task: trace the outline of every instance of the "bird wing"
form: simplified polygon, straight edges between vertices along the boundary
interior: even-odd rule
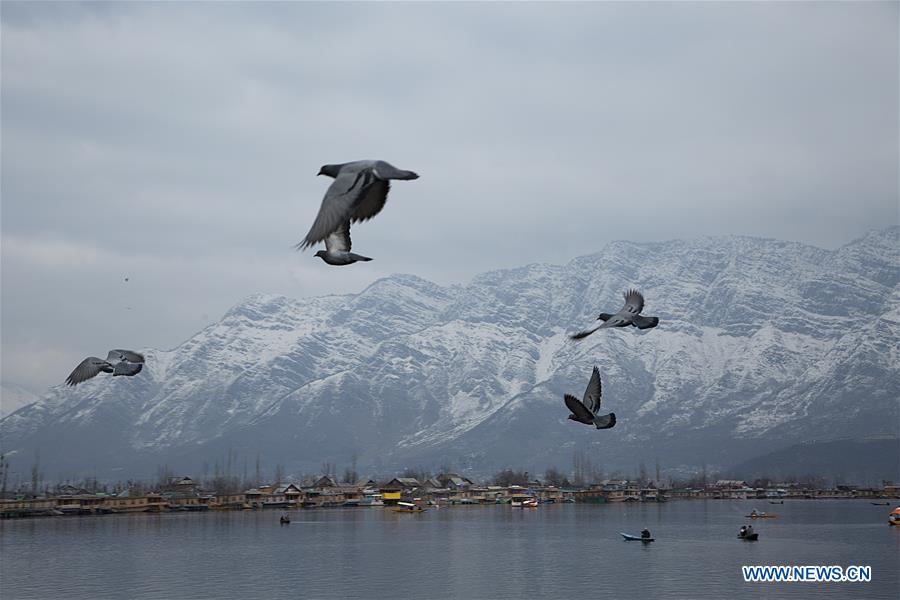
[[[583,403],[573,396],[566,394],[564,396],[564,401],[568,409],[577,417],[581,420],[589,423],[593,418],[593,414],[587,409]]]
[[[600,328],[603,325],[597,325],[593,327],[585,330],[583,330],[569,336],[571,339],[576,340],[582,339],[588,336]]]
[[[367,183],[366,179],[373,178],[369,169],[354,169],[345,167],[339,173],[326,192],[314,223],[303,241],[296,245],[296,249],[304,249],[322,241],[352,217],[356,205],[363,193]]]
[[[143,363],[145,360],[144,356],[134,351],[122,349],[113,349],[108,352],[107,360],[108,362],[124,360],[134,363]]]
[[[595,366],[593,369],[592,375],[584,395],[583,404],[592,414],[596,414],[600,408],[602,391],[601,390],[601,381],[598,368]]]
[[[640,313],[644,306],[644,298],[641,293],[633,289],[624,294],[625,304],[619,313],[626,313],[630,315],[636,315]]]
[[[137,374],[142,371],[143,363],[134,363],[126,361],[118,362],[114,367],[113,376],[132,376]]]
[[[390,181],[374,178],[372,182],[366,187],[355,207],[351,219],[353,222],[364,221],[373,217],[379,213],[385,205],[390,188]]]
[[[349,252],[352,243],[350,236],[350,220],[344,222],[341,226],[332,233],[328,235],[325,239],[326,250],[330,253],[339,252]]]
[[[598,330],[611,327],[619,326],[626,321],[618,315],[614,315],[604,322],[597,324],[590,328],[571,335],[570,338],[574,340],[582,339],[588,336]]]
[[[66,380],[66,384],[70,386],[74,386],[78,384],[94,377],[101,372],[103,366],[111,367],[108,362],[96,357],[88,357],[81,362],[72,372]]]

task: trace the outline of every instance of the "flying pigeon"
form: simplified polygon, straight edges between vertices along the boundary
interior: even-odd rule
[[[569,394],[564,394],[564,400],[571,413],[567,418],[589,425],[594,424],[597,429],[606,429],[614,427],[616,423],[616,417],[614,413],[598,416],[601,403],[601,381],[598,368],[595,366],[589,383],[587,387],[582,401]]]
[[[326,192],[314,223],[303,241],[295,245],[299,251],[326,240],[326,256],[330,253],[349,251],[349,224],[353,222],[364,221],[377,215],[385,205],[390,186],[390,179],[413,180],[419,177],[415,172],[398,169],[383,160],[366,160],[339,164],[322,165],[318,175],[331,176],[334,180]],[[343,233],[332,243],[336,250],[332,252],[326,239],[336,232]],[[345,256],[338,262],[331,262],[323,257],[329,264],[342,265],[364,259],[358,258],[349,262]],[[342,250],[345,240],[347,248]]]
[[[328,264],[338,266],[351,264],[360,261],[371,261],[371,258],[349,252],[351,248],[350,227],[350,221],[345,221],[343,225],[325,238],[326,250],[320,250],[316,252],[315,256],[319,257]]]
[[[591,328],[579,332],[570,336],[573,339],[581,339],[600,329],[611,327],[623,327],[631,325],[641,329],[655,328],[659,322],[658,317],[645,317],[640,315],[644,305],[644,298],[640,292],[632,289],[624,294],[625,304],[616,314],[601,313],[598,318],[602,323]]]
[[[115,349],[109,351],[106,361],[96,357],[88,357],[79,364],[67,378],[66,385],[74,386],[96,376],[101,372],[110,373],[114,376],[133,376],[139,373],[142,369],[145,359],[143,355],[129,350]]]

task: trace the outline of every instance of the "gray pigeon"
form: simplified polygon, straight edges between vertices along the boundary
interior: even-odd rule
[[[587,387],[582,401],[569,394],[564,394],[564,400],[571,413],[567,418],[589,425],[594,424],[597,429],[606,429],[614,427],[616,423],[616,417],[614,413],[603,415],[597,415],[600,409],[601,401],[601,382],[598,368],[595,366],[589,383]]]
[[[316,254],[329,264],[343,265],[366,259],[360,256],[350,261],[349,227],[351,222],[364,221],[377,215],[385,205],[392,179],[413,180],[419,177],[415,172],[398,169],[383,160],[366,160],[340,164],[324,165],[317,174],[331,176],[334,180],[326,192],[314,223],[305,238],[295,248],[301,250],[326,240],[326,250],[324,254]],[[335,233],[340,233],[329,245],[328,238]]]
[[[114,376],[133,376],[139,373],[142,369],[145,359],[143,355],[129,350],[115,349],[109,351],[106,361],[96,357],[88,357],[79,364],[67,378],[66,385],[74,386],[96,376],[101,372],[110,373]]]
[[[645,317],[640,315],[644,305],[644,298],[640,292],[632,289],[624,294],[625,304],[616,314],[601,313],[598,318],[602,323],[593,327],[569,336],[573,339],[581,339],[600,329],[611,327],[623,327],[631,325],[640,329],[646,329],[656,327],[659,322],[658,317]]]
[[[326,250],[320,250],[316,252],[315,256],[320,258],[328,264],[338,266],[351,264],[360,261],[371,261],[371,258],[349,252],[351,248],[350,227],[350,221],[346,221],[339,229],[328,235],[325,239]]]

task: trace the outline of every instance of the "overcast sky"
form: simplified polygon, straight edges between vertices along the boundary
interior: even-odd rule
[[[117,347],[171,349],[252,292],[269,292],[301,297],[358,291],[379,277],[402,271],[442,283],[464,282],[477,272],[535,262],[563,263],[618,238],[640,241],[736,234],[792,239],[831,248],[898,221],[898,3],[439,4],[433,3],[210,3],[22,4],[2,2],[2,379],[38,390],[62,381],[78,360]],[[338,269],[291,248],[308,231],[329,181],[315,175],[322,164],[377,157],[421,174],[419,181],[395,183],[386,209],[376,219],[353,228],[354,249],[376,260]]]

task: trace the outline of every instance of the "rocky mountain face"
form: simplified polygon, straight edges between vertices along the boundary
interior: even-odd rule
[[[196,473],[231,454],[240,463],[284,464],[288,473],[317,472],[324,461],[377,475],[410,466],[456,468],[485,474],[510,465],[539,473],[552,464],[568,471],[577,452],[607,471],[631,474],[636,464],[723,466],[806,440],[898,432],[900,425],[898,338],[900,331],[899,228],[873,232],[835,251],[775,240],[737,237],[654,243],[613,242],[597,253],[560,265],[538,264],[482,274],[465,285],[443,287],[411,275],[395,275],[376,282],[358,294],[301,299],[256,294],[235,306],[219,321],[170,351],[148,349],[145,370],[134,378],[98,377],[73,389],[62,387],[0,421],[3,450],[25,464],[37,452],[47,475],[152,473],[158,465]],[[643,314],[661,317],[656,330],[605,329],[577,343],[566,335],[589,324],[601,312],[615,312],[629,286],[643,290],[648,302]],[[619,417],[615,429],[599,431],[568,420],[561,394],[582,395],[595,363],[603,376],[603,406]]]

